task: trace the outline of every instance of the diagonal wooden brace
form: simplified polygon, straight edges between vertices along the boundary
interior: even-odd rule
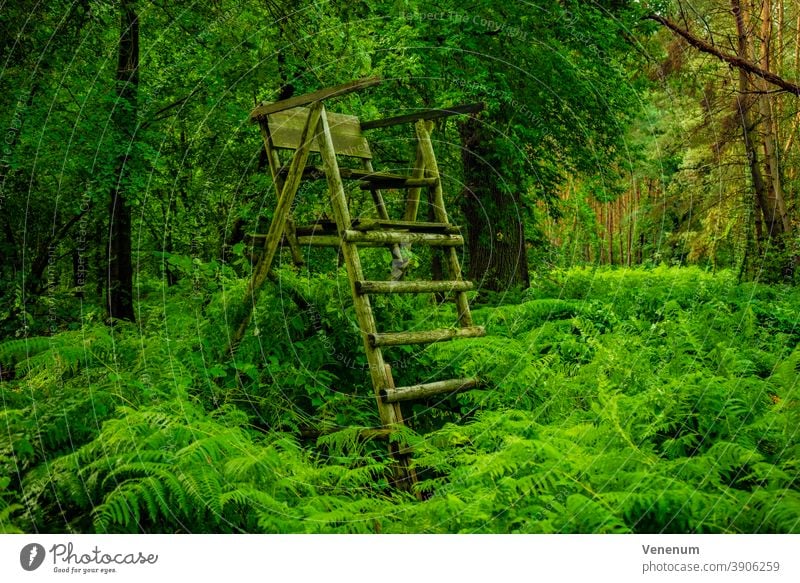
[[[316,139],[317,128],[323,106],[321,100],[312,105],[307,122],[301,135],[300,147],[294,153],[286,179],[282,186],[273,218],[261,255],[257,263],[244,298],[244,314],[240,324],[228,345],[227,352],[232,353],[241,341],[252,319],[253,312],[261,289],[269,274],[274,257],[284,234],[292,203],[300,184],[312,144]]]
[[[301,137],[301,144],[294,154],[279,198],[262,253],[248,291],[250,293],[261,286],[265,280],[270,269],[276,252],[282,239],[291,207],[300,184],[312,144],[316,138],[316,130],[322,107],[322,102],[316,102],[312,106]]]

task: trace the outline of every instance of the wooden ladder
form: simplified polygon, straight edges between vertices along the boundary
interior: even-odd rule
[[[445,208],[441,180],[430,135],[434,119],[446,116],[481,111],[483,103],[438,110],[428,110],[408,115],[361,124],[356,117],[326,112],[323,100],[376,84],[378,79],[367,79],[274,103],[262,104],[251,112],[251,119],[259,123],[274,183],[278,192],[278,202],[269,231],[263,238],[263,246],[248,293],[258,288],[267,276],[279,246],[286,242],[296,263],[302,262],[301,245],[340,247],[347,272],[381,422],[387,432],[404,425],[399,403],[475,387],[480,383],[476,378],[452,379],[400,387],[395,386],[390,366],[385,363],[383,351],[386,347],[429,343],[484,336],[484,327],[474,326],[466,293],[473,289],[473,283],[463,280],[457,249],[464,241],[459,228],[450,223]],[[432,330],[388,332],[379,330],[371,305],[371,296],[383,294],[436,293],[454,293],[457,309],[457,326]],[[372,166],[370,148],[361,130],[415,122],[417,145],[415,165],[410,176],[375,171]],[[305,227],[295,226],[290,216],[290,210],[302,178],[324,178],[327,184],[334,219]],[[442,247],[449,278],[445,281],[404,281],[401,248],[412,244]],[[359,247],[388,247],[393,255],[392,280],[379,281],[365,279],[359,253]],[[378,219],[354,219],[350,216],[344,184],[344,180],[357,180],[362,190],[370,190]],[[409,452],[390,441],[390,451],[395,460],[395,483],[407,487],[417,479],[408,462]],[[400,188],[408,190],[403,220],[389,218],[381,188]],[[422,189],[427,190],[434,221],[422,222],[416,220]],[[336,155],[360,159],[361,169],[340,168]],[[277,149],[295,150],[290,163],[282,165]],[[322,167],[306,166],[311,151],[319,151]]]

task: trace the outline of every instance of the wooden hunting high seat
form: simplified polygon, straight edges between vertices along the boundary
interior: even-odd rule
[[[446,380],[395,388],[390,367],[385,364],[382,349],[391,346],[428,343],[484,336],[484,328],[473,324],[466,293],[474,284],[463,280],[456,248],[465,244],[459,227],[450,223],[445,209],[441,181],[430,135],[434,119],[481,111],[481,103],[443,109],[427,110],[392,118],[361,123],[357,117],[327,112],[323,101],[375,85],[381,80],[369,78],[272,103],[262,103],[250,113],[251,120],[259,124],[278,200],[269,233],[252,236],[264,243],[251,283],[251,291],[258,288],[267,277],[276,253],[282,242],[288,244],[295,262],[302,263],[301,245],[340,247],[347,271],[382,424],[388,429],[403,423],[399,402],[475,387],[479,382],[474,378]],[[457,327],[426,331],[378,331],[369,296],[376,294],[453,292],[457,306]],[[405,123],[415,123],[416,157],[411,173],[407,175],[374,171],[370,146],[362,132]],[[333,219],[306,226],[295,226],[290,214],[295,195],[302,179],[323,179],[327,181]],[[449,279],[444,281],[403,281],[405,263],[399,249],[412,244],[442,247]],[[363,274],[358,247],[388,247],[392,253],[392,278],[384,281],[366,280]],[[352,219],[345,192],[344,181],[356,181],[361,189],[370,191],[377,219]],[[381,189],[408,189],[403,218],[393,219],[388,214]],[[426,191],[434,220],[427,222],[416,221],[422,189]],[[354,159],[359,168],[340,167],[337,157]],[[310,152],[319,152],[322,166],[307,165]],[[282,163],[279,150],[293,151],[289,163]],[[404,479],[415,479],[407,474]]]

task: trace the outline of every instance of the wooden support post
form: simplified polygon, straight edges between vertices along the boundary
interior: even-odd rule
[[[392,262],[391,271],[391,279],[398,280],[402,278],[408,265],[408,260],[404,260],[401,253],[400,246],[396,244],[391,247]],[[380,189],[376,188],[371,188],[371,193],[376,210],[380,219],[388,221],[390,218]],[[362,159],[362,167],[370,173],[374,172],[374,168],[370,159]]]
[[[266,118],[261,121],[260,126],[272,178],[275,186],[278,199],[280,199],[283,189],[284,182],[281,170],[281,161],[273,142],[267,119]],[[304,265],[304,260],[297,239],[293,220],[290,213],[286,222],[286,241],[289,245],[293,260],[296,265]],[[265,244],[268,239],[265,237]]]
[[[405,209],[403,217],[404,221],[416,221],[418,213],[421,191],[421,187],[416,186],[408,189]],[[425,173],[424,162],[418,137],[416,141],[414,168],[412,170],[412,178],[416,179],[425,178]],[[411,250],[411,243],[401,244],[401,249]]]
[[[279,198],[265,243],[262,258],[257,267],[256,273],[251,283],[251,287],[256,284],[262,283],[270,269],[276,252],[279,246],[294,199],[299,186],[315,134],[315,129],[320,118],[320,113],[323,107],[321,102],[316,102],[310,109],[310,113],[302,134],[300,147],[296,150],[291,162],[288,173]]]
[[[439,171],[430,135],[433,129],[433,121],[420,120],[416,125],[417,134],[425,172],[425,176],[432,178],[440,178]],[[432,191],[434,206],[434,215],[437,222],[446,223],[450,223],[444,206],[443,189],[440,179],[432,187]]]
[[[408,190],[406,201],[406,205],[403,220],[408,221],[415,221],[417,217],[420,199],[421,187],[413,187]],[[417,136],[417,143],[415,160],[412,172],[412,178],[417,179],[425,177],[425,172],[424,161],[418,135]]]
[[[421,152],[425,169],[426,176],[440,178],[432,188],[433,209],[436,222],[449,223],[447,214],[445,210],[442,186],[439,172],[430,136],[434,123],[430,121],[420,120],[415,124]],[[469,327],[473,325],[467,297],[465,292],[459,292],[456,297],[459,323],[464,327]],[[452,247],[447,253],[447,262],[451,280],[463,280],[457,251]]]
[[[280,171],[281,169],[281,162],[277,151],[274,146],[267,121],[266,119],[259,124],[270,169],[271,174],[276,191],[276,195],[279,200],[283,189],[284,181]]]
[[[411,490],[413,486],[417,483],[417,476],[415,471],[410,465],[410,454],[406,448],[401,448],[399,443],[389,442],[389,452],[395,461],[393,471],[395,485],[404,490]],[[399,424],[403,424],[403,419],[399,402],[390,403],[386,403],[379,397],[379,407],[387,405],[394,408],[394,414],[397,419]],[[387,381],[387,391],[394,391],[395,387],[390,365],[384,364]]]
[[[405,221],[416,221],[419,208],[419,196],[423,189],[419,185],[408,189],[408,194],[406,197],[406,209],[402,219]],[[411,177],[416,179],[425,177],[425,162],[422,157],[422,150],[419,143],[419,137],[417,137],[417,153],[414,162],[414,167],[411,172]]]
[[[299,244],[296,232],[295,224],[291,214],[287,217],[285,231],[285,237],[291,252],[292,258],[294,263],[299,266],[304,265],[305,262]]]

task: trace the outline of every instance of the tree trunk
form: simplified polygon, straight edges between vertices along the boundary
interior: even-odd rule
[[[125,195],[126,184],[129,173],[128,156],[135,136],[137,117],[137,99],[139,75],[139,24],[134,0],[123,0],[121,6],[121,17],[117,72],[116,76],[118,101],[113,111],[113,122],[119,133],[119,138],[128,141],[126,151],[119,156],[117,163],[117,179],[110,192],[108,263],[108,314],[111,319],[135,320],[132,297],[133,277],[131,243],[131,210]]]
[[[770,96],[766,93],[769,89],[769,84],[762,79],[759,84],[765,93],[758,97],[759,109],[764,126],[763,133],[764,138],[765,166],[769,186],[768,211],[764,215],[770,217],[767,226],[771,235],[782,238],[784,234],[789,232],[791,228],[788,218],[783,191],[780,163],[776,145],[776,125]],[[761,54],[761,65],[766,71],[771,71],[771,43],[772,27],[771,0],[763,0],[762,5]]]
[[[467,276],[485,289],[500,291],[519,286],[526,288],[530,285],[523,218],[523,206],[518,192],[506,193],[500,189],[503,167],[492,168],[490,161],[495,159],[490,134],[484,130],[483,122],[471,117],[459,127],[462,149],[462,157],[465,185],[462,202],[462,208],[467,224],[467,241],[469,257]]]
[[[770,223],[767,217],[767,186],[761,173],[755,141],[756,137],[751,113],[752,101],[747,98],[751,85],[748,73],[743,68],[739,68],[739,91],[737,95],[736,106],[742,129],[745,151],[747,157],[756,203],[763,213],[766,220]],[[738,44],[738,56],[746,60],[748,56],[748,36],[746,22],[746,15],[741,6],[740,0],[731,0],[732,11],[736,21]],[[751,262],[757,259],[757,254],[754,249],[747,249],[745,254],[746,262],[742,269],[743,273],[751,274],[752,266]],[[755,220],[757,226],[759,221]],[[748,225],[748,229],[752,228]]]
[[[614,212],[613,203],[605,202],[604,206],[606,213],[606,235],[608,238],[607,244],[608,248],[608,265],[614,265]]]

